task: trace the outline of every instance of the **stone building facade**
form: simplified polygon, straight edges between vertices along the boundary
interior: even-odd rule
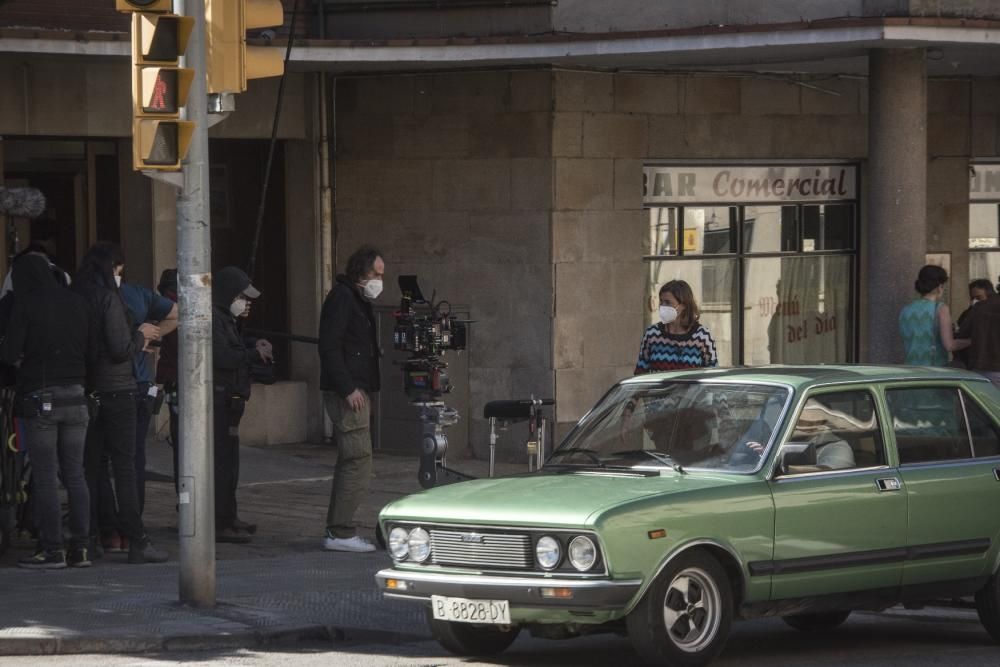
[[[380,310],[384,341],[399,294],[393,276],[418,274],[424,292],[447,300],[474,322],[468,351],[450,358],[463,421],[449,431],[456,454],[484,455],[488,430],[481,410],[489,399],[554,396],[557,433],[565,433],[612,383],[632,373],[642,331],[653,319],[656,288],[666,277],[682,277],[697,287],[725,363],[899,361],[901,354],[894,313],[910,298],[915,271],[926,261],[947,263],[952,277],[951,308],[963,309],[965,284],[977,270],[1000,273],[997,199],[986,193],[970,205],[970,168],[985,175],[1000,158],[1000,58],[1000,2],[788,2],[650,3],[567,0],[557,3],[415,3],[406,8],[340,0],[312,4],[292,52],[291,91],[282,107],[282,205],[274,220],[284,245],[272,289],[286,298],[273,326],[312,336],[329,272],[323,267],[323,239],[330,237],[335,267],[361,242],[376,243],[386,254],[389,276]],[[125,52],[112,41],[70,48],[43,31],[25,37],[13,27],[0,30],[0,115],[5,156],[17,139],[59,136],[128,143],[126,87],[118,88]],[[122,240],[153,276],[171,257],[171,194],[121,167]],[[750,180],[835,172],[850,180],[850,194],[790,197],[729,192],[730,199],[651,192],[648,179],[676,172],[713,179],[740,172]],[[238,101],[239,111],[212,131],[223,154],[240,141],[263,141],[268,135],[275,82],[258,82]],[[413,415],[401,396],[397,366],[385,363],[380,443],[404,450],[413,430]],[[313,347],[289,344],[287,377],[304,387],[310,438],[322,432]],[[523,433],[501,436],[501,457],[523,459]],[[330,190],[323,189],[320,145],[330,137]],[[73,81],[61,79],[69,62]],[[79,114],[52,113],[68,106]]]

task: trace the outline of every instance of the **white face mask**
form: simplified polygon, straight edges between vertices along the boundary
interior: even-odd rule
[[[376,299],[383,291],[383,283],[382,279],[376,279],[378,278],[369,280],[364,284],[363,289],[364,296],[369,299],[372,300]]]
[[[115,275],[114,278],[117,287],[121,288],[120,287],[122,283],[122,276],[120,275]]]
[[[665,324],[669,324],[675,321],[678,316],[678,311],[674,307],[667,305],[661,305],[659,308],[659,313],[661,321]]]
[[[249,305],[247,298],[239,297],[231,303],[230,310],[234,317],[239,317],[245,314]]]

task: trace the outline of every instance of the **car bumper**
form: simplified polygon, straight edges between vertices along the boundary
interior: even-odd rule
[[[512,607],[559,608],[596,611],[601,610],[613,611],[625,609],[641,587],[641,580],[592,580],[496,576],[387,569],[376,573],[377,584],[386,597],[429,602],[432,595],[473,599],[508,600]],[[562,589],[562,596],[570,592],[570,597],[543,597],[543,589]],[[389,586],[390,581],[396,582],[394,586]]]

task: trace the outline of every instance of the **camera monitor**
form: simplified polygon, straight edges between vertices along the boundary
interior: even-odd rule
[[[404,298],[409,298],[412,303],[421,304],[427,303],[418,285],[418,280],[416,275],[399,275],[398,280],[401,293]]]

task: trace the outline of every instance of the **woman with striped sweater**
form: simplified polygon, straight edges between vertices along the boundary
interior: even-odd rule
[[[690,285],[682,280],[672,280],[662,286],[659,293],[660,303],[660,322],[649,327],[643,337],[635,370],[635,374],[718,366],[718,362],[714,340],[708,330],[699,323],[699,310]]]

